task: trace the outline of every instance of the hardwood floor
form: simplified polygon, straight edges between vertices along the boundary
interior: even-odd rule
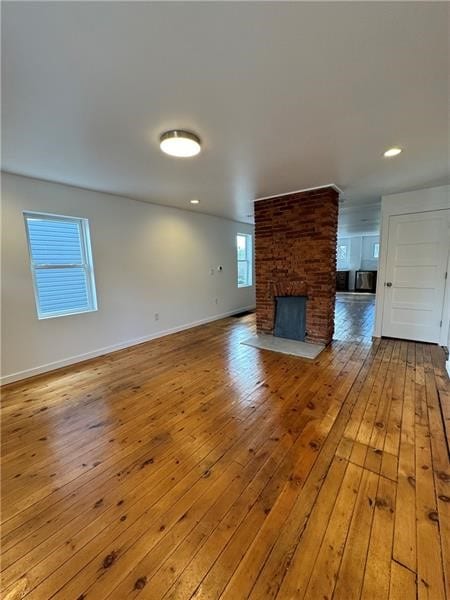
[[[334,339],[338,340],[359,341],[371,339],[374,331],[375,309],[375,295],[371,294],[338,292],[336,295],[335,314],[335,328]]]
[[[216,322],[5,388],[2,403],[3,548],[2,567],[3,599],[91,599],[270,599],[444,599],[450,595],[450,469],[437,393],[449,393],[443,353],[439,347],[392,340],[335,341],[314,361],[263,351],[239,343],[255,329],[253,315]]]

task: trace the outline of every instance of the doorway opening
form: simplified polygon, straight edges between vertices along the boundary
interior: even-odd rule
[[[380,248],[380,221],[381,205],[380,201],[363,202],[344,200],[340,200],[337,248],[336,296],[335,311],[335,328],[334,339],[354,341],[370,340],[373,334],[375,321],[375,299]]]

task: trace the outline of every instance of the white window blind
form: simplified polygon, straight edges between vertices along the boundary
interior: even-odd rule
[[[236,238],[237,244],[237,283],[238,287],[247,287],[252,285],[252,236],[248,234],[237,234]]]
[[[97,309],[94,278],[89,233],[88,220],[84,219],[53,215],[33,213],[24,213],[35,293],[37,312],[40,319],[92,311]]]

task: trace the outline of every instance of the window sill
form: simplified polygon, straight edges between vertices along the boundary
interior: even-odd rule
[[[62,317],[89,313],[98,311],[98,307],[94,307],[96,308],[90,308],[86,310],[79,310],[71,312],[67,312],[57,313],[45,315],[39,315],[38,313],[38,320],[45,320]]]

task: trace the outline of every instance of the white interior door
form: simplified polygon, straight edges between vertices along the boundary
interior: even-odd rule
[[[421,213],[393,216],[389,217],[388,240],[383,317],[382,326],[382,335],[391,337],[436,343],[439,342],[445,290],[446,269],[450,244],[449,239],[450,210],[439,210]]]

